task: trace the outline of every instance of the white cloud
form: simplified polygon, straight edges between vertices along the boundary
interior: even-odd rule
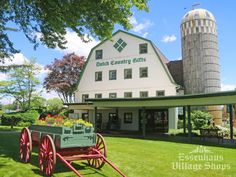
[[[149,33],[147,32],[146,32],[141,36],[145,38],[146,38]]]
[[[133,27],[132,31],[133,31],[140,34],[144,37],[147,37],[148,34],[147,29],[151,27],[153,24],[154,23],[147,19],[142,20],[142,22],[138,22],[136,18],[133,16],[129,18],[130,23],[134,26]]]
[[[144,22],[135,24],[133,24],[133,29],[131,29],[135,32],[141,33],[143,31],[147,29],[151,26],[152,26],[152,22],[149,20],[144,20]]]
[[[55,48],[57,49],[57,50],[66,54],[74,52],[78,55],[87,57],[91,49],[99,43],[99,41],[96,41],[94,38],[90,37],[91,39],[91,41],[86,43],[81,40],[80,37],[78,37],[77,33],[68,31],[67,32],[65,36],[66,40],[67,40],[67,44],[65,45],[66,49]]]
[[[135,17],[133,16],[129,18],[130,23],[134,26],[138,24],[138,23]]]
[[[18,54],[14,54],[12,58],[10,59],[12,60],[7,59],[6,57],[5,62],[4,64],[1,63],[2,66],[15,65],[19,65],[23,64],[27,62],[29,62],[29,58],[28,60],[22,53],[16,53]],[[36,78],[37,76],[41,81],[44,78],[49,71],[50,70],[45,69],[44,66],[38,63],[34,64],[41,69],[40,70],[38,74],[36,74]],[[0,73],[0,80],[7,80],[8,76],[8,74],[6,73]]]
[[[30,61],[21,53],[16,53],[18,54],[14,54],[12,58],[11,59],[11,60],[7,58],[5,59],[5,63],[4,64],[0,64],[4,66],[15,64],[15,65],[19,65],[23,64],[28,61]]]
[[[55,98],[59,98],[58,94],[54,91],[47,92],[45,88],[43,88],[42,90],[41,88],[40,96],[41,96],[46,99],[49,100],[47,99]]]
[[[221,91],[226,91],[235,90],[236,88],[236,84],[221,84]]]
[[[170,43],[175,41],[177,39],[175,35],[167,35],[163,37],[162,42],[166,43]]]
[[[5,63],[1,63],[0,65],[2,66],[15,65],[19,65],[23,64],[28,61],[30,61],[21,53],[16,53],[18,54],[14,54],[12,58],[11,56],[11,61],[9,58],[5,58]],[[0,73],[0,80],[7,80],[8,78],[8,77],[7,73]]]

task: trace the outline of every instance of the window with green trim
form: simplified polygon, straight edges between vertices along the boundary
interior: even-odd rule
[[[126,47],[127,43],[120,38],[114,45],[113,47],[119,51],[120,52]]]
[[[165,96],[165,91],[163,90],[157,90],[156,92],[156,96]]]
[[[101,93],[97,93],[96,95],[95,93],[95,98],[102,98],[102,94]]]
[[[133,118],[132,113],[124,113],[124,123],[126,123],[131,124],[132,122],[132,116]]]
[[[140,91],[140,98],[144,98],[148,97],[148,91]]]
[[[139,68],[139,70],[140,74],[139,72],[140,75],[140,78],[143,78],[148,77],[148,67],[143,67]]]
[[[86,99],[89,98],[89,94],[82,94],[82,102],[86,102]]]
[[[95,55],[96,60],[104,58],[103,57],[103,50],[96,50]]]
[[[109,98],[117,98],[117,93],[109,93]]]
[[[124,79],[132,79],[132,69],[124,69]]]
[[[110,70],[109,73],[109,80],[116,80],[117,78],[117,71],[115,70]]]
[[[132,98],[132,92],[124,92],[124,98]]]
[[[148,47],[147,43],[142,43],[144,44],[139,44],[139,53],[141,54],[148,53]]]
[[[95,72],[95,81],[102,81],[102,71],[97,71],[99,72]]]

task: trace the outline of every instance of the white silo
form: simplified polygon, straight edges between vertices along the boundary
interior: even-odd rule
[[[217,30],[215,17],[208,10],[202,9],[193,9],[185,14],[182,19],[181,26],[182,55],[183,63],[183,72],[184,80],[185,94],[207,93],[216,92],[221,90],[220,85],[220,70],[218,53],[218,49]],[[213,106],[207,108],[213,114],[214,120],[216,124],[220,124],[222,115],[220,108],[221,107]]]

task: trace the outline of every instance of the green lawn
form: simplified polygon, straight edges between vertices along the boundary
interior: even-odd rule
[[[195,177],[225,177],[236,177],[236,149],[210,146],[203,146],[210,150],[212,155],[216,155],[222,157],[223,159],[209,163],[214,170],[200,169],[202,170],[174,170],[172,164],[174,162],[180,163],[179,157],[179,153],[183,153],[187,156],[190,156],[189,152],[193,151],[200,146],[193,144],[170,142],[166,141],[133,139],[129,138],[105,137],[108,148],[108,158],[113,162],[129,177]],[[38,166],[36,149],[32,156],[31,163],[27,164],[20,163],[18,159],[18,142],[19,132],[9,131],[0,131],[0,177],[32,177],[41,176]],[[76,168],[80,170],[81,174],[87,177],[113,177],[118,176],[107,164],[100,170],[96,170],[86,166],[85,162],[80,162],[75,164]],[[67,169],[64,165],[58,162],[53,176],[64,177],[70,177],[75,175]],[[206,161],[188,161],[189,164],[198,165],[205,165]],[[226,167],[228,169],[221,170]]]

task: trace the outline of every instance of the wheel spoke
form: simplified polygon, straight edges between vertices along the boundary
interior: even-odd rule
[[[95,166],[95,159],[93,159],[92,162],[92,166]]]
[[[100,166],[100,162],[98,158],[97,161],[96,159],[97,163],[96,167],[98,168]]]
[[[104,146],[101,147],[97,149],[100,151],[104,149]]]
[[[102,141],[95,147],[98,148],[104,143]]]

